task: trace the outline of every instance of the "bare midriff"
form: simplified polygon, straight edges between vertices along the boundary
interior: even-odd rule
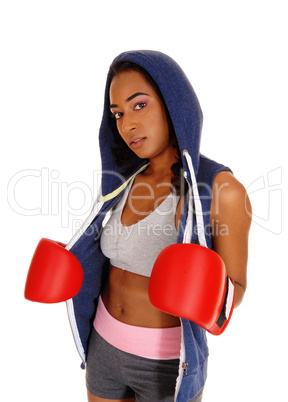
[[[104,290],[102,294],[102,299],[104,304],[110,315],[119,321],[128,324],[142,327],[157,328],[166,328],[179,326],[180,322],[179,318],[162,312],[151,305],[148,294],[149,277],[142,276],[110,265],[110,273]]]
[[[110,264],[110,272],[102,296],[103,302],[110,315],[119,321],[127,324],[141,327],[156,328],[166,328],[179,326],[181,322],[179,318],[163,312],[155,308],[150,302],[148,292],[149,282],[150,278],[145,276],[136,274],[116,267]],[[143,212],[147,211],[147,215],[153,211],[158,202],[159,198],[163,200],[163,196],[168,196],[171,190],[171,171],[168,176],[161,179],[161,185],[155,185],[149,174],[149,168],[142,174],[138,174],[136,177],[126,203],[123,209],[122,214],[121,221],[123,225],[131,225],[137,223],[139,219],[143,219]],[[180,220],[182,207],[184,202],[184,197],[182,197],[177,207],[175,222],[177,229]],[[140,216],[134,213],[140,211]],[[137,264],[137,258],[135,258],[135,264]],[[151,194],[155,195],[152,200]],[[163,183],[167,183],[166,187]]]

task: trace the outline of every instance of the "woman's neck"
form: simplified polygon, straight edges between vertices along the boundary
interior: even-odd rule
[[[175,163],[178,162],[178,158],[177,151],[174,147],[171,147],[165,152],[158,156],[150,159],[150,163],[143,173],[144,175],[148,176],[152,176],[156,181],[160,181],[168,177],[172,178],[173,174],[171,170],[171,166]]]

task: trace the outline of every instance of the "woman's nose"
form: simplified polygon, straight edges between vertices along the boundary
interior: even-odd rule
[[[136,128],[136,123],[133,117],[134,116],[128,115],[127,114],[122,117],[121,125],[121,129],[123,134],[127,134]]]

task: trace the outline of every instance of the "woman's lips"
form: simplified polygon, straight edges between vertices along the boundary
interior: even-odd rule
[[[130,147],[134,149],[136,149],[140,147],[144,142],[146,139],[146,137],[140,137],[138,138],[132,139],[132,141],[130,141]]]

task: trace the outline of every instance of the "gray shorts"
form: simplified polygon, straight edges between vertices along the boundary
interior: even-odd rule
[[[99,397],[109,399],[126,399],[136,397],[136,401],[147,402],[155,401],[172,402],[174,398],[176,379],[178,375],[179,359],[167,360],[157,360],[145,358],[124,352],[114,347],[104,340],[93,328],[91,338],[89,343],[87,359],[86,380],[87,389],[92,394]],[[202,392],[190,401],[199,402],[202,400]]]

